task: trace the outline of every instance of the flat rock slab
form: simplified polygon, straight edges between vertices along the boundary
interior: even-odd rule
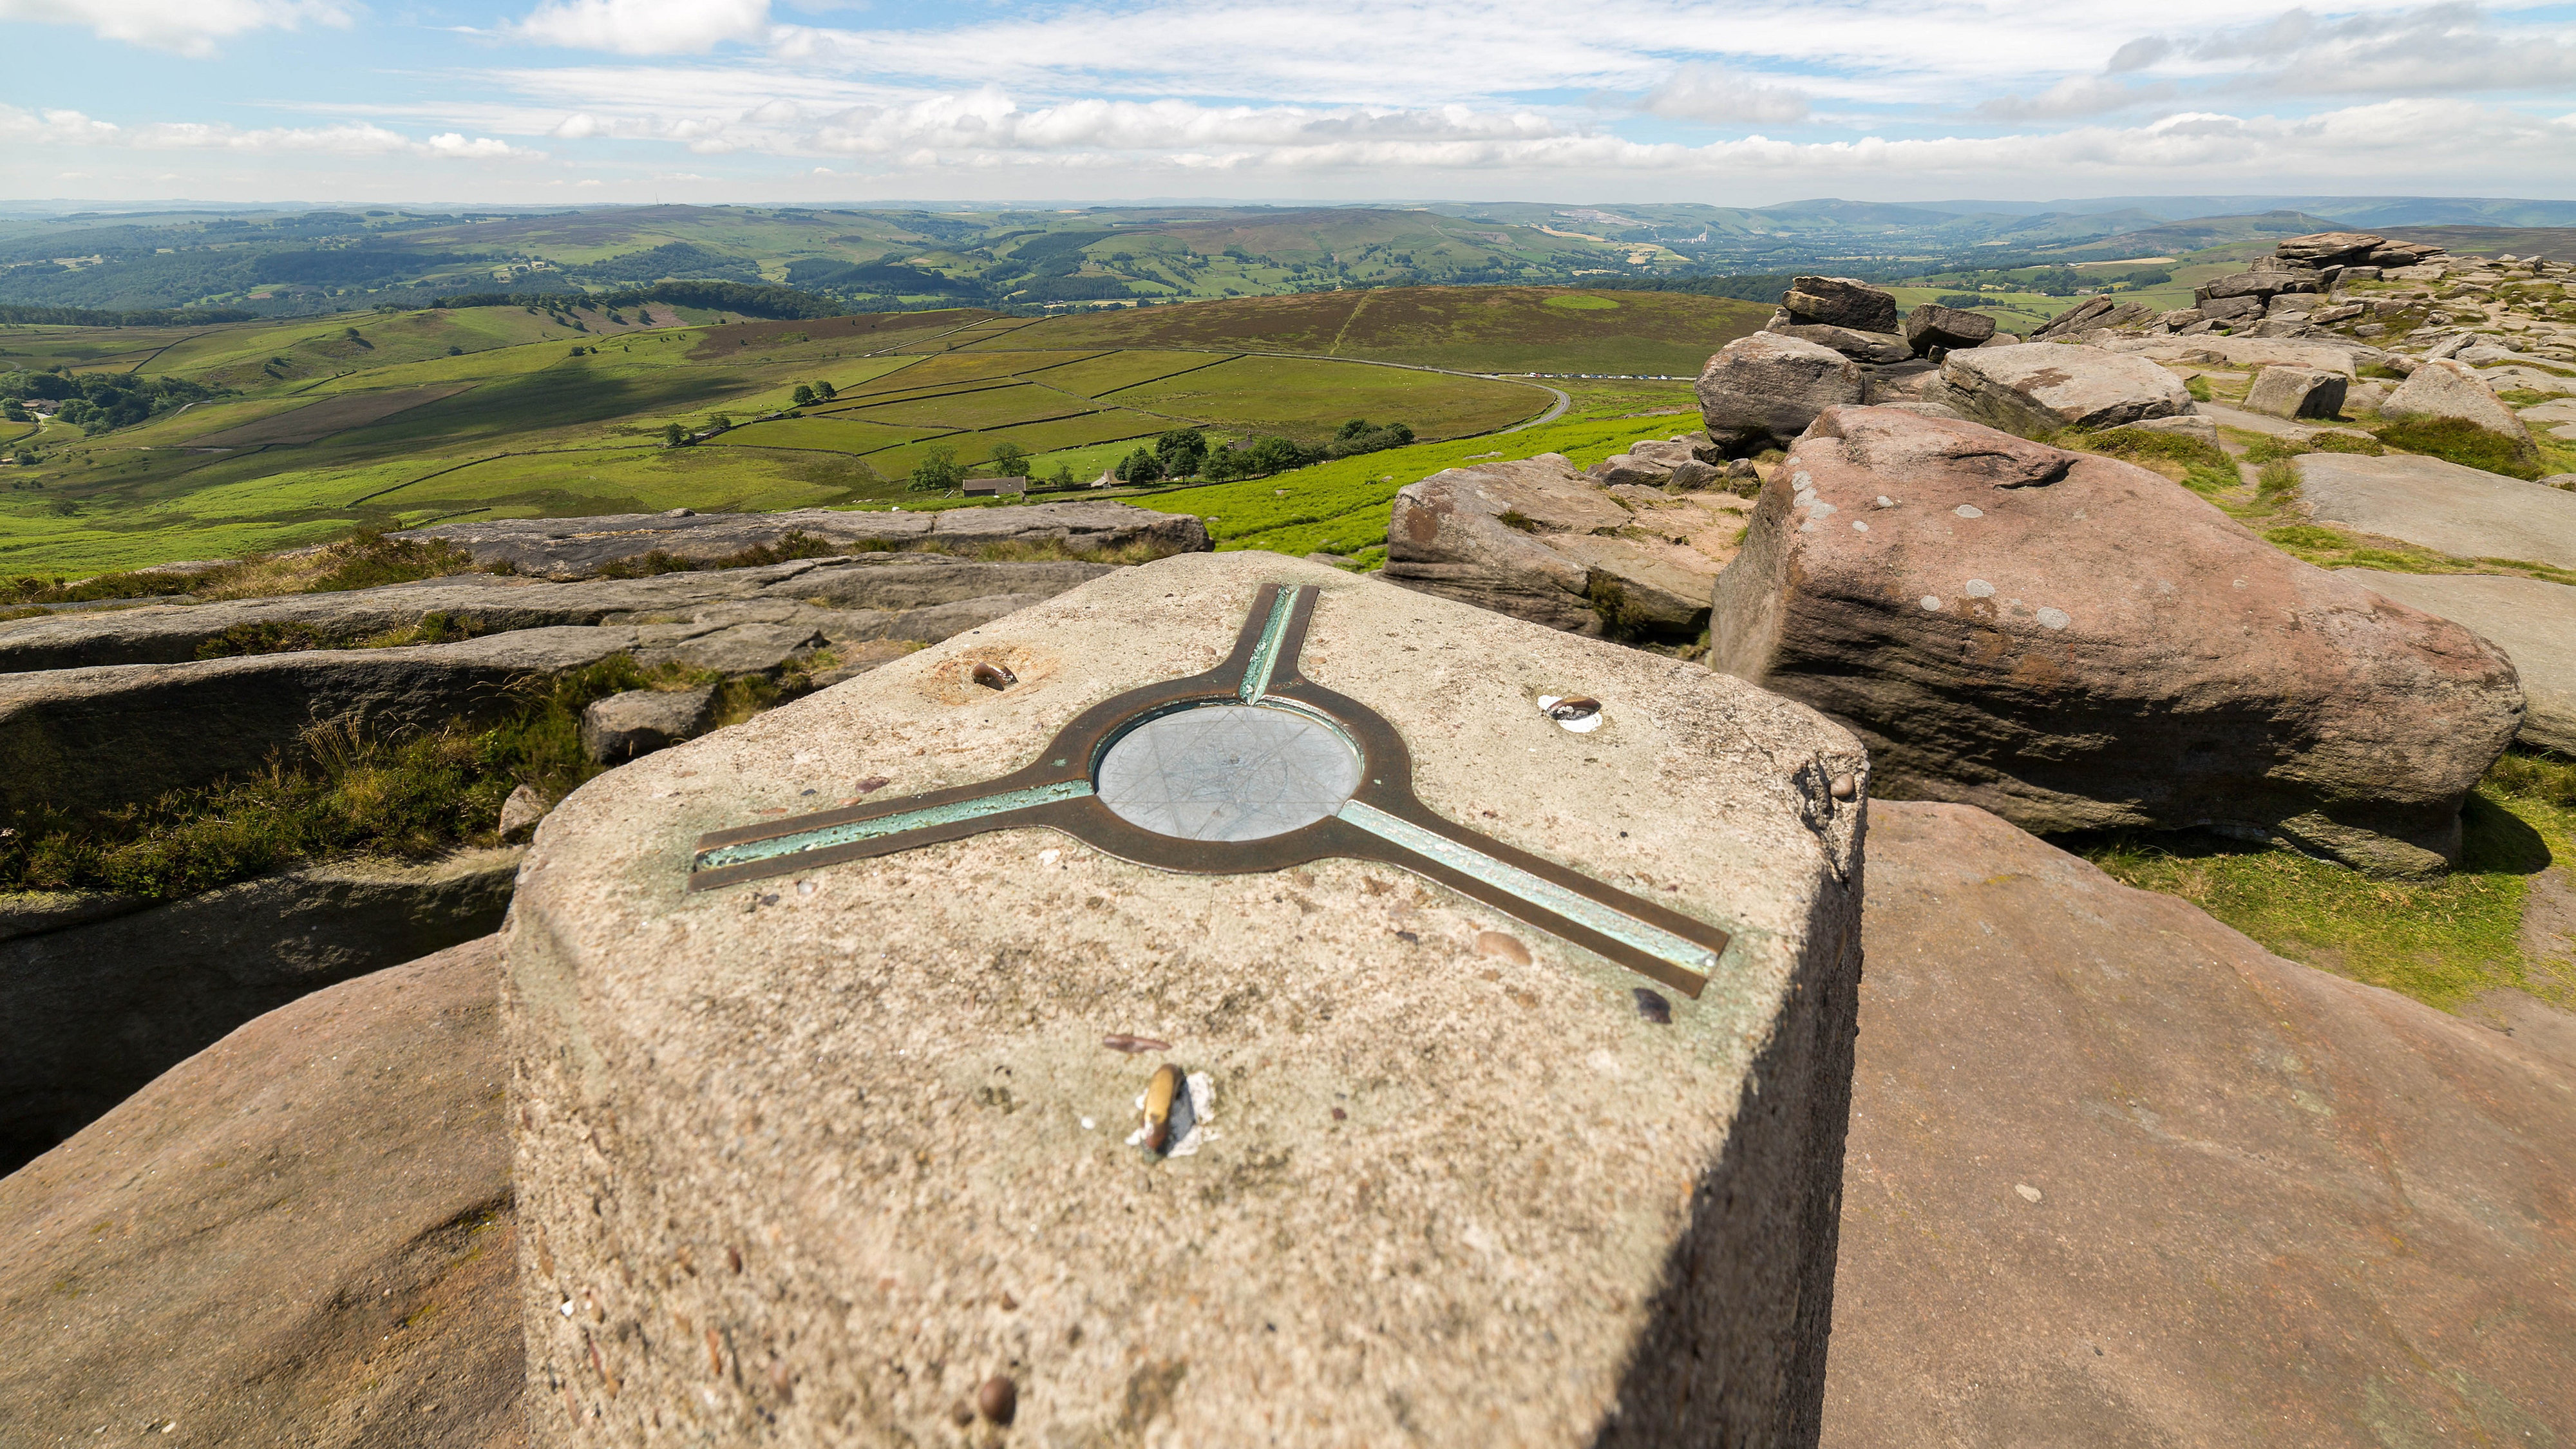
[[[1726,492],[1671,493],[1632,484],[1604,484],[1555,453],[1444,471],[1400,490],[1388,523],[1387,581],[1572,632],[1627,638],[1694,639],[1705,626],[1713,581],[1735,550],[1751,502]]]
[[[2576,755],[2576,588],[2528,577],[2496,575],[2437,575],[2347,569],[2344,574],[2397,601],[2467,626],[2497,646],[2514,662],[2528,704],[2517,739],[2528,746]]]
[[[1871,807],[1867,953],[1823,1444],[1838,1449],[1968,1445],[2384,1445],[2567,1443],[2576,1422],[2567,1369],[2576,1353],[2576,1163],[2576,1068],[2514,1036],[2271,955],[2182,900],[2125,889],[2089,865],[1971,808],[1878,802]]]
[[[591,1442],[956,1442],[991,1379],[1015,1385],[1014,1442],[1554,1445],[1808,1442],[1821,1364],[1858,923],[1860,752],[1820,716],[1734,680],[1300,561],[1248,552],[1180,557],[1120,573],[750,722],[644,759],[577,791],[541,825],[514,909],[505,1008],[514,1073],[534,1435]],[[1648,980],[1399,868],[1330,857],[1254,875],[1188,875],[1130,863],[1048,829],[1005,830],[691,894],[685,876],[699,834],[833,803],[979,784],[1034,762],[1075,716],[1129,689],[1218,667],[1264,583],[1320,590],[1297,669],[1377,712],[1411,743],[1412,785],[1432,812],[1734,933],[1704,995],[1637,997]],[[1160,1062],[1207,1075],[1214,1109],[1198,1153],[1157,1160],[1123,1141]],[[1579,691],[1603,702],[1590,731],[1563,729],[1536,700]],[[974,683],[976,663],[1008,667],[1008,689]]]
[[[480,573],[372,589],[243,600],[157,604],[0,622],[0,671],[31,671],[124,664],[189,662],[231,633],[265,630],[339,646],[416,625],[430,615],[443,615],[455,628],[479,634],[538,628],[693,618],[707,612],[790,601],[839,610],[903,613],[990,597],[1050,595],[1105,573],[1110,565],[1075,561],[977,562],[922,554],[887,553],[625,579],[550,582]]]
[[[0,1367],[8,1444],[290,1445],[337,1449],[396,1444],[433,1449],[501,1449],[526,1443],[503,1062],[494,1022],[500,951],[487,939],[326,989],[245,1025],[161,1077],[70,1141],[0,1181],[0,1219],[11,1226],[0,1256],[0,1326],[11,1346]]]
[[[185,1058],[259,1015],[338,982],[429,954],[497,930],[508,907],[521,851],[505,848],[469,850],[417,865],[359,858],[324,863],[215,889],[142,911],[0,942],[0,1081],[0,1170],[13,1166],[72,1134]]]
[[[506,561],[525,574],[557,579],[587,577],[610,564],[639,558],[656,551],[699,562],[727,558],[802,533],[845,547],[911,548],[962,554],[999,544],[1054,545],[1076,555],[1112,553],[1158,556],[1210,548],[1204,525],[1194,516],[1157,513],[1113,501],[1081,501],[1004,507],[973,507],[924,512],[869,512],[811,509],[755,514],[657,514],[461,522],[396,533],[398,539],[439,540],[464,550],[482,567]]]
[[[2189,414],[2194,403],[2181,380],[2151,361],[2078,344],[2031,343],[2008,347],[1967,349],[1948,354],[1941,367],[1942,400],[1970,419],[2009,431],[2047,433],[2062,428],[2102,429],[2147,419]]]
[[[2358,343],[2245,336],[2127,339],[2105,344],[2108,350],[2141,355],[2169,365],[2220,365],[2243,370],[2275,365],[2334,370],[2352,378],[2360,365],[2385,364],[2387,353]]]
[[[2315,520],[2399,540],[2463,558],[2502,558],[2576,569],[2576,494],[2431,458],[2411,455],[2368,456],[2318,453],[2292,458],[2307,511]]]

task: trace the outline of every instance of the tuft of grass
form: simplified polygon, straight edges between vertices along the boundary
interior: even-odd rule
[[[2302,524],[2273,528],[2265,531],[2264,538],[2277,546],[2293,550],[2348,550],[2358,546],[2355,539],[2334,529],[2313,525]]]
[[[2197,401],[2206,402],[2214,400],[2214,392],[2206,377],[2197,374],[2185,380],[2185,387],[2188,394]]]
[[[2522,949],[2521,920],[2532,877],[2569,853],[2576,824],[2576,763],[2515,751],[2499,760],[2469,798],[2464,815],[2464,857],[2460,867],[2440,880],[2392,883],[2284,848],[2228,840],[2202,831],[2153,836],[2127,833],[2069,842],[2072,847],[2125,884],[2185,898],[2279,955],[2403,993],[2443,1010],[2455,1010],[2489,988],[2512,987],[2563,1005],[2576,1005],[2576,971],[2567,963],[2531,958]]]
[[[2520,440],[2479,428],[2462,418],[2408,418],[2386,424],[2378,432],[2383,444],[2509,477],[2536,481],[2542,474],[2537,453]]]
[[[578,672],[525,686],[516,707],[501,723],[478,731],[452,724],[397,739],[364,737],[338,721],[323,721],[254,776],[181,792],[91,819],[64,815],[26,820],[0,840],[0,890],[101,890],[153,899],[177,898],[326,857],[357,854],[421,860],[464,845],[495,843],[500,804],[522,783],[556,799],[602,770],[580,746],[580,715],[589,702],[630,689],[704,682],[677,666],[648,672],[621,655]]]
[[[2207,497],[2242,485],[2235,466],[2222,449],[2186,435],[2149,431],[2117,429],[2097,434],[2067,433],[2050,440],[2056,445],[2112,457],[2150,468]]]
[[[2265,435],[2257,437],[2247,448],[2244,460],[2258,464],[2266,464],[2305,454],[2323,452],[2375,456],[2385,455],[2386,448],[2378,439],[2361,433],[2327,428],[2305,438],[2288,438]]]

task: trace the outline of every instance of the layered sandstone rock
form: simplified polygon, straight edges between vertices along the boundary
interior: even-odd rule
[[[2469,632],[2282,554],[2184,489],[2132,464],[2048,448],[1976,426],[1863,407],[1823,415],[1764,492],[1745,548],[1717,584],[1712,625],[1712,665],[1806,701],[1848,723],[1868,742],[1888,793],[1977,804],[2033,830],[2206,825],[2274,833],[2375,872],[2436,872],[2459,857],[2461,800],[2518,730],[2525,703],[2509,662]]]

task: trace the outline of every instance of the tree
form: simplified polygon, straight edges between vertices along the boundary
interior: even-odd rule
[[[826,379],[813,384],[816,392],[822,400],[828,401],[833,400],[836,396],[835,386]]]
[[[21,401],[15,397],[0,401],[0,418],[10,422],[23,423],[31,421],[31,417]]]
[[[664,432],[665,445],[669,447],[680,447],[687,441],[687,434],[680,424],[675,422],[666,425]]]
[[[1208,443],[1204,433],[1198,428],[1180,428],[1166,431],[1157,437],[1154,447],[1156,458],[1167,476],[1184,477],[1198,472],[1207,457]]]
[[[817,401],[817,394],[812,386],[800,383],[795,388],[792,395],[792,404],[797,407],[810,406]]]
[[[1060,490],[1069,490],[1077,487],[1077,479],[1068,464],[1060,462],[1046,480],[1046,486],[1051,489]]]
[[[1119,481],[1134,484],[1152,483],[1163,476],[1163,469],[1153,453],[1139,445],[1111,471]]]
[[[710,427],[712,431],[719,433],[730,429],[734,424],[728,415],[720,412],[712,415],[710,419]]]
[[[997,475],[1009,477],[1028,478],[1031,472],[1028,456],[1024,448],[1015,443],[1005,440],[995,444],[991,451],[990,466]]]
[[[947,444],[937,444],[926,449],[911,471],[908,487],[911,491],[930,492],[944,492],[959,485],[963,478],[963,470],[955,463],[955,450]]]

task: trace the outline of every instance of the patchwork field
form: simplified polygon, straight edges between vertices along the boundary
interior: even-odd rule
[[[1417,446],[1235,487],[1302,500],[1262,527],[1351,545],[1360,514],[1383,509],[1395,486],[1547,411],[1550,391],[1494,372],[1694,373],[1709,351],[1761,321],[1762,309],[1722,299],[1523,288],[1446,288],[1252,299],[1036,319],[962,309],[782,322],[685,323],[664,307],[554,312],[517,306],[374,313],[184,329],[0,329],[13,369],[52,365],[201,384],[217,395],[93,437],[68,424],[11,429],[37,462],[8,468],[0,500],[0,572],[51,577],[312,545],[359,527],[397,528],[458,516],[566,516],[632,511],[939,505],[906,487],[913,466],[939,450],[971,469],[1007,444],[1029,454],[1037,471],[1092,477],[1140,441],[1175,427],[1199,426],[1218,440],[1272,432],[1318,444],[1351,418],[1411,426]],[[1520,455],[1653,429],[1581,409],[1547,429],[1503,435]],[[795,389],[826,382],[835,396],[800,408]],[[704,442],[666,447],[673,425]],[[1304,495],[1317,486],[1346,490],[1321,503]]]

